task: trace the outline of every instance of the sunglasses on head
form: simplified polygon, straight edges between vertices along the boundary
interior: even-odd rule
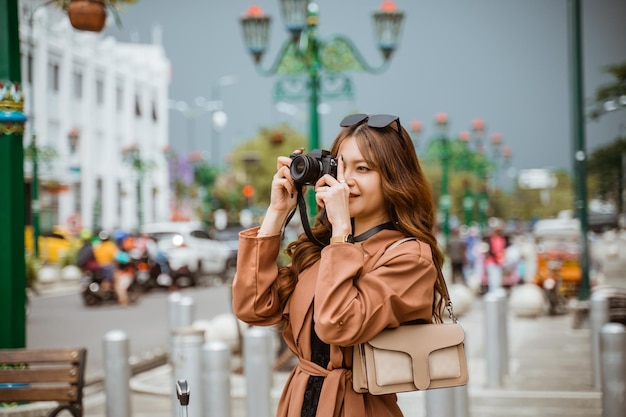
[[[340,123],[340,127],[349,127],[361,124],[366,121],[369,128],[370,127],[380,129],[388,126],[395,122],[397,126],[397,132],[402,142],[403,139],[401,126],[399,117],[385,114],[375,114],[371,115],[363,114],[353,114],[345,117]]]

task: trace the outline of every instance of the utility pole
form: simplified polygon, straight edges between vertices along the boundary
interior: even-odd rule
[[[570,61],[570,82],[572,94],[571,99],[571,114],[573,138],[573,158],[575,173],[576,194],[575,201],[575,208],[580,221],[581,228],[580,233],[580,245],[581,285],[577,299],[584,302],[589,300],[590,296],[588,223],[587,201],[586,172],[585,166],[586,160],[585,126],[584,107],[582,32],[581,0],[569,0],[568,6]]]
[[[24,237],[25,215],[24,175],[23,164],[24,155],[23,144],[23,135],[26,118],[23,112],[23,96],[21,84],[20,51],[18,9],[18,0],[0,0],[0,192],[2,196],[0,203],[0,262],[2,269],[0,276],[0,316],[3,324],[0,333],[0,349],[25,347],[26,321],[26,291]]]

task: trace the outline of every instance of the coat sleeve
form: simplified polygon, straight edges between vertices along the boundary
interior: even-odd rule
[[[275,282],[278,272],[277,259],[280,248],[280,235],[261,237],[257,237],[258,227],[240,232],[239,241],[239,248],[237,260],[237,271],[233,282],[232,293],[232,302],[234,314],[241,320],[251,325],[272,325],[281,321],[282,313],[279,306],[277,290]]]
[[[403,244],[388,253],[383,254],[371,270],[363,272],[364,254],[360,249],[350,244],[340,245],[331,245],[324,249],[315,292],[315,321],[316,331],[320,338],[327,343],[348,346],[368,341],[386,327],[396,327],[402,323],[421,318],[430,323],[432,316],[432,307],[437,270],[433,262],[429,247],[423,243],[412,241]]]

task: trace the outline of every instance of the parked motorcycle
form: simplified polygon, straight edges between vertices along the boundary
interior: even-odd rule
[[[162,263],[160,263],[148,256],[144,255],[139,257],[133,257],[133,263],[136,269],[137,281],[142,290],[147,291],[155,289],[160,289],[169,290],[173,282],[172,277],[168,274],[162,272]],[[168,262],[165,260],[161,260],[161,262]]]
[[[114,283],[106,283],[104,270],[100,269],[93,271],[85,270],[81,279],[81,294],[84,306],[95,306],[105,304],[115,304],[119,302],[117,294],[114,288]],[[136,278],[136,274],[133,274],[132,280],[127,288],[128,300],[130,304],[137,302],[141,291]]]
[[[562,278],[560,274],[560,271],[563,264],[563,260],[558,258],[554,258],[547,261],[547,267],[550,272],[548,276],[545,277],[542,283],[542,286],[545,292],[549,305],[549,315],[562,314],[567,304],[567,298],[562,295]]]

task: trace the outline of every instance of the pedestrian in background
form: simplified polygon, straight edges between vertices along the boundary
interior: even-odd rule
[[[457,227],[452,230],[452,234],[447,243],[447,254],[450,261],[452,273],[452,283],[466,283],[464,273],[466,257],[466,243],[464,238],[461,234],[461,230]]]
[[[341,123],[342,128],[329,151],[338,164],[336,178],[326,173],[315,182],[316,201],[325,216],[317,216],[312,232],[323,248],[302,234],[286,247],[292,263],[282,267],[277,265],[283,227],[297,203],[297,189],[290,172],[291,157],[278,156],[277,171],[271,183],[271,200],[261,226],[241,232],[237,271],[233,285],[233,309],[238,318],[252,325],[279,325],[286,344],[299,359],[286,384],[278,406],[278,417],[359,417],[402,416],[395,394],[377,396],[355,392],[352,387],[352,362],[353,346],[368,341],[384,329],[413,321],[442,321],[443,276],[438,272],[444,259],[434,235],[435,213],[430,186],[420,166],[410,138],[397,117],[386,115],[349,115]],[[390,246],[406,237],[416,237],[388,250]]]

